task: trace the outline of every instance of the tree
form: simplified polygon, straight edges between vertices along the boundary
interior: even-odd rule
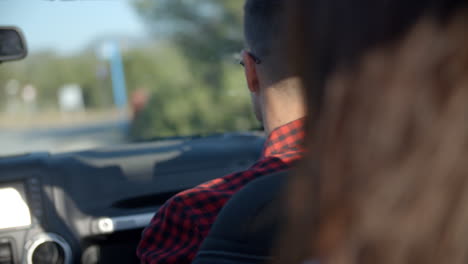
[[[225,60],[233,60],[233,55],[243,47],[242,26],[242,11],[243,1],[237,0],[135,0],[135,7],[146,23],[156,38],[170,39],[187,59],[189,65],[200,79],[213,89],[215,96],[219,96],[223,78],[225,73],[222,65]]]
[[[96,74],[99,63],[96,57],[91,53],[83,53],[75,56],[67,57],[62,57],[50,52],[44,52],[29,55],[25,60],[11,63],[0,69],[0,88],[4,87],[9,80],[14,79],[19,81],[21,88],[27,84],[31,84],[38,88],[38,100],[40,109],[57,109],[57,94],[59,89],[64,85],[72,83],[76,83],[82,87],[85,98],[85,103],[87,108],[101,108],[110,107],[112,102],[111,84],[109,79],[99,81]],[[3,105],[5,102],[0,101]],[[0,92],[3,93],[2,88]]]
[[[148,26],[149,30],[160,43],[159,52],[149,52],[144,55],[147,59],[152,58],[153,62],[147,61],[146,65],[153,65],[153,74],[146,73],[153,81],[153,95],[148,107],[135,121],[132,131],[133,138],[143,139],[173,135],[206,134],[216,132],[239,130],[248,130],[258,126],[252,114],[249,95],[245,86],[242,68],[235,64],[234,54],[240,51],[243,46],[242,27],[242,11],[243,1],[237,0],[135,0],[135,7]],[[127,63],[126,69],[134,72],[131,68],[138,66]],[[131,55],[128,60],[132,60],[136,57]],[[162,65],[154,66],[163,61]]]

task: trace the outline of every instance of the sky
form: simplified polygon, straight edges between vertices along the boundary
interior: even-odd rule
[[[79,52],[91,42],[101,37],[115,35],[135,38],[144,37],[146,33],[144,25],[132,7],[131,0],[0,0],[0,26],[17,26],[24,32],[28,47],[31,53],[43,50],[52,50],[62,54],[71,54]]]

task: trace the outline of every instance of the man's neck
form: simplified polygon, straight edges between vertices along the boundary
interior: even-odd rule
[[[265,131],[268,134],[277,128],[303,117],[307,114],[305,109],[303,96],[297,78],[290,78],[276,84],[277,87],[269,87],[266,91],[263,97],[264,101],[262,110],[263,114],[263,123]],[[288,86],[295,86],[293,87],[286,87]]]

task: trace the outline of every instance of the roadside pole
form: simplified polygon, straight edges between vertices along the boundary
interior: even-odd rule
[[[122,120],[126,119],[128,118],[127,111],[128,101],[126,85],[124,66],[122,58],[119,44],[115,41],[110,41],[103,44],[101,48],[101,57],[108,61],[110,65],[110,69],[112,85],[113,96],[114,104],[118,110]]]
[[[127,97],[126,83],[125,78],[124,67],[121,54],[119,45],[115,42],[112,42],[113,47],[110,59],[112,84],[114,97],[114,102],[117,108],[123,112],[125,112],[127,105],[128,100]]]

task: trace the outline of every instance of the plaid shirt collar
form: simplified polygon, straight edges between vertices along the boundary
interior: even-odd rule
[[[263,158],[267,157],[280,155],[286,153],[293,151],[294,152],[303,152],[302,145],[305,135],[304,127],[305,125],[305,118],[301,118],[296,120],[279,127],[272,131],[266,140],[262,155]]]

